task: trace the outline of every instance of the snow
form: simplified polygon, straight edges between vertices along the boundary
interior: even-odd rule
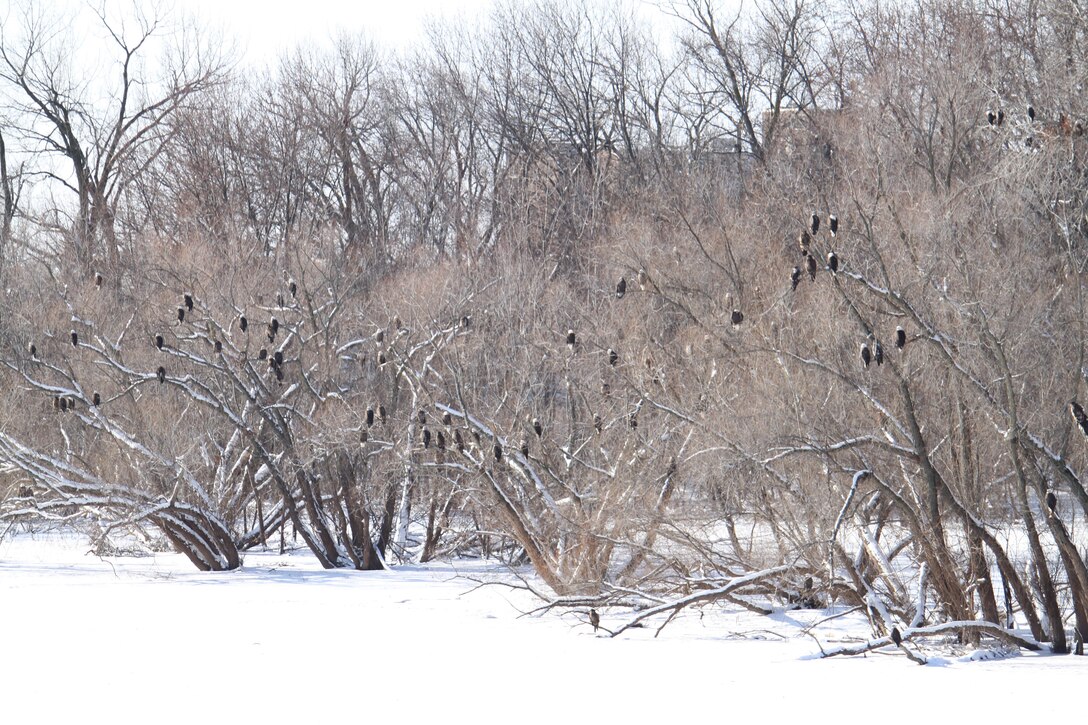
[[[303,721],[437,718],[439,722],[682,722],[691,718],[831,722],[858,717],[883,723],[962,718],[1006,721],[1021,716],[1074,715],[1087,658],[1027,653],[1015,657],[1000,649],[929,652],[930,665],[918,666],[890,646],[864,657],[813,658],[821,649],[802,629],[833,613],[797,610],[762,617],[735,606],[686,611],[654,638],[660,617],[615,639],[592,634],[584,608],[522,616],[539,605],[507,570],[490,563],[468,562],[402,567],[390,572],[324,571],[305,553],[249,553],[241,570],[223,574],[200,573],[178,554],[99,558],[74,534],[18,534],[0,541],[0,717],[7,722],[158,722]],[[872,636],[859,613],[829,619],[811,632],[825,649]],[[602,609],[602,626],[613,630],[634,616],[629,610]]]

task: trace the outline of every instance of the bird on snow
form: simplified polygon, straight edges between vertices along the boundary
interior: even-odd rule
[[[597,632],[600,625],[600,618],[598,612],[594,609],[590,608],[589,619],[590,623],[593,628],[594,632]]]
[[[901,645],[902,639],[901,634],[897,627],[893,627],[891,633],[891,637],[892,641],[897,647]]]

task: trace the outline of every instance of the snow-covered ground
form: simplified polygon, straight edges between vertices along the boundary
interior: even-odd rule
[[[1029,654],[995,661],[962,661],[950,650],[922,668],[892,650],[857,658],[809,659],[820,650],[802,626],[828,613],[795,612],[762,618],[742,610],[709,608],[684,614],[653,639],[655,623],[615,639],[593,634],[582,611],[520,616],[539,603],[525,592],[492,582],[514,582],[500,567],[475,563],[406,567],[384,573],[323,572],[309,555],[248,554],[242,570],[225,574],[201,574],[179,556],[98,558],[74,536],[18,535],[0,543],[0,722],[224,723],[235,722],[382,722],[621,723],[755,720],[769,723],[980,721],[1006,722],[1017,716],[1082,715],[1079,686],[1088,674],[1088,658]],[[852,616],[837,619],[813,632],[825,646],[869,634],[862,620]],[[604,627],[624,620],[624,612],[603,612]]]

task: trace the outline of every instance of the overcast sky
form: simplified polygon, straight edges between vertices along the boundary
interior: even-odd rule
[[[362,31],[382,46],[403,49],[422,37],[424,25],[429,18],[472,19],[487,13],[495,0],[175,0],[177,9],[189,10],[203,20],[222,27],[227,38],[236,40],[246,62],[260,64],[276,57],[281,51],[292,47],[301,40],[321,44],[341,30],[351,33]],[[635,7],[644,18],[653,21],[670,22],[658,8],[656,0],[613,0],[619,6]]]

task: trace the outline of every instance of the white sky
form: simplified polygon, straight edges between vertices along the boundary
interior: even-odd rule
[[[350,33],[363,32],[378,44],[393,49],[403,49],[422,37],[425,23],[428,19],[464,19],[469,21],[488,12],[496,0],[174,0],[176,9],[189,12],[208,24],[221,26],[227,41],[235,40],[246,64],[262,64],[273,60],[282,52],[301,42],[312,42],[319,45],[343,31]],[[655,24],[670,24],[674,21],[659,10],[657,0],[604,0],[620,7],[636,7],[641,15]],[[736,0],[724,0],[726,5],[734,4]]]
[[[247,62],[259,63],[273,58],[303,40],[320,44],[342,31],[353,33],[361,31],[381,45],[397,48],[405,47],[421,36],[426,18],[456,18],[459,14],[471,18],[490,7],[490,0],[182,0],[177,0],[176,9],[190,11],[199,18],[212,24],[221,24],[227,40],[235,39]]]

